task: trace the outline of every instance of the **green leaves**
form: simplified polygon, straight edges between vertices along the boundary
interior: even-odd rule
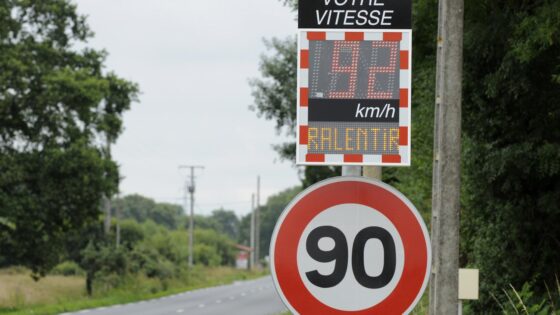
[[[253,88],[253,96],[256,104],[250,108],[267,119],[276,121],[276,126],[279,131],[284,131],[289,135],[295,135],[296,117],[297,77],[296,73],[297,67],[296,41],[295,38],[289,38],[284,40],[274,39],[265,42],[269,50],[273,51],[274,55],[270,56],[262,56],[261,61],[260,68],[263,79],[253,79],[250,83]]]
[[[74,47],[82,46],[92,34],[84,17],[76,13],[76,5],[66,0],[31,1],[27,0],[8,0],[0,3],[0,92],[0,219],[0,246],[8,264],[22,264],[42,275],[58,262],[66,233],[79,229],[99,216],[99,204],[102,196],[116,193],[119,179],[117,166],[111,159],[100,140],[105,139],[113,143],[122,130],[122,115],[137,98],[138,86],[111,73],[105,74],[103,69],[106,53],[85,48],[80,51]]]
[[[560,65],[560,13],[560,1],[512,1],[500,3],[481,0],[466,3],[464,116],[465,156],[464,205],[462,215],[463,250],[465,262],[482,270],[481,300],[474,305],[475,313],[497,308],[490,297],[511,283],[516,288],[527,282],[534,282],[532,289],[537,298],[546,294],[542,283],[553,279],[560,254],[557,249],[560,233],[556,226],[560,219],[560,102],[560,87],[555,79]],[[541,312],[538,301],[536,310],[527,309],[531,315]]]
[[[66,233],[96,218],[99,212],[98,204],[102,194],[110,194],[116,190],[116,183],[108,181],[105,175],[117,172],[113,162],[102,159],[98,151],[78,143],[65,150],[57,148],[49,148],[44,150],[21,153],[13,152],[0,155],[0,216],[11,222],[12,228],[0,239],[0,243],[14,262],[26,265],[35,272],[43,274],[58,262],[58,250],[64,240]]]

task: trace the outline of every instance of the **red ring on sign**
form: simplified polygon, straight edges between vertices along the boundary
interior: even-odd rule
[[[274,247],[274,270],[280,290],[291,306],[300,314],[343,314],[362,315],[381,314],[385,315],[402,314],[409,309],[421,292],[428,272],[428,241],[421,224],[411,208],[398,196],[386,189],[369,182],[346,180],[326,184],[310,192],[299,200],[290,208],[285,210],[287,214],[279,226]],[[304,230],[311,220],[324,210],[337,205],[349,203],[361,204],[375,209],[387,217],[398,231],[402,240],[405,258],[402,275],[396,287],[384,300],[369,308],[356,311],[346,311],[333,308],[321,302],[308,291],[300,277],[297,265],[297,250],[299,242]],[[407,260],[406,257],[415,257]]]

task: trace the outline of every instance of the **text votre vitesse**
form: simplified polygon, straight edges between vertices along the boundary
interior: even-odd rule
[[[321,10],[317,9],[316,14],[317,24],[323,26],[363,26],[367,25],[372,26],[390,26],[394,10],[387,10],[384,8],[385,4],[380,0],[323,0],[326,8]],[[348,6],[355,7],[355,9],[348,9]]]

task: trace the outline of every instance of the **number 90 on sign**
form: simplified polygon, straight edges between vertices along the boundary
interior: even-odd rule
[[[383,301],[394,289],[399,281],[402,274],[404,263],[404,251],[401,238],[395,227],[388,218],[375,209],[359,204],[342,204],[327,209],[311,220],[305,229],[299,242],[297,251],[298,269],[300,276],[309,292],[321,302],[334,308],[345,311],[355,311],[369,308]]]

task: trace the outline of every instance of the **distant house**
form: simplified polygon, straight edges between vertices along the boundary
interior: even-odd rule
[[[239,269],[249,269],[249,265],[250,253],[254,250],[250,247],[244,246],[245,245],[235,244],[234,246],[238,251],[236,255],[236,268]]]

